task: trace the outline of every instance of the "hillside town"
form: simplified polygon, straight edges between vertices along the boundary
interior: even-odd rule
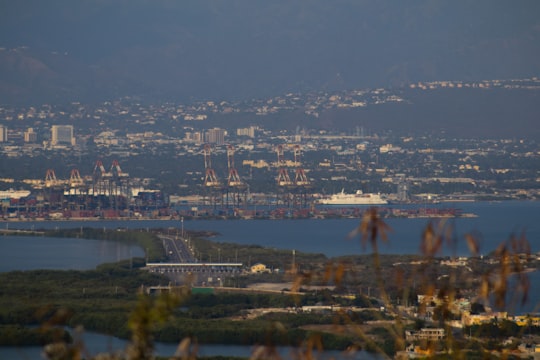
[[[192,284],[195,290],[214,294],[227,293],[276,294],[307,297],[320,293],[319,301],[293,307],[258,307],[246,310],[236,321],[252,320],[270,314],[307,314],[348,319],[349,327],[338,321],[330,328],[324,325],[310,325],[310,329],[355,335],[359,333],[372,334],[375,327],[404,327],[404,350],[397,352],[396,358],[421,358],[446,352],[450,342],[470,344],[477,340],[492,349],[492,356],[512,355],[521,358],[539,357],[540,351],[540,314],[536,312],[519,312],[519,305],[530,291],[528,274],[538,270],[540,255],[516,249],[510,260],[498,252],[485,256],[431,258],[427,256],[408,256],[386,255],[379,265],[385,279],[408,278],[401,285],[377,282],[374,276],[364,276],[371,262],[371,256],[350,259],[336,258],[331,266],[338,268],[343,265],[345,270],[342,280],[329,275],[327,261],[308,254],[293,256],[291,268],[277,268],[282,256],[273,255],[267,264],[259,262],[251,265],[221,261],[233,251],[238,252],[237,248],[219,248],[225,245],[217,243],[209,251],[220,255],[212,263],[212,257],[182,263],[183,255],[175,256],[178,249],[186,248],[188,253],[196,253],[201,244],[189,234],[182,238],[161,234],[170,252],[170,262],[147,264],[146,269],[151,272],[161,274],[170,279],[170,284]],[[508,283],[500,269],[506,265],[513,268],[515,280]],[[493,301],[496,296],[486,297],[484,287],[495,293],[503,290],[507,297]],[[174,285],[150,288],[149,292],[173,291]]]

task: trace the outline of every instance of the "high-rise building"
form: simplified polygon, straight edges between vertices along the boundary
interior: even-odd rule
[[[33,128],[28,128],[27,131],[24,132],[24,142],[29,143],[35,143],[37,140],[37,132],[36,134],[33,130]]]
[[[227,132],[223,129],[218,128],[215,128],[207,130],[206,135],[206,142],[211,143],[218,144],[216,145],[221,145],[225,144],[225,134]]]
[[[202,143],[203,141],[203,137],[201,132],[194,132],[193,134],[193,138],[191,139],[197,143]]]
[[[0,142],[7,142],[8,138],[8,128],[2,125],[0,125]]]
[[[397,186],[397,197],[398,201],[405,202],[409,200],[409,184],[404,180],[406,179],[401,179]]]
[[[75,139],[73,136],[73,125],[53,125],[51,129],[51,145],[67,144],[71,145],[75,145]]]
[[[254,138],[255,136],[255,130],[258,129],[254,126],[252,126],[248,128],[238,128],[237,131],[237,136],[247,136],[251,138]]]
[[[186,132],[185,135],[185,140],[187,141],[191,141],[197,143],[202,143],[202,137],[201,132]]]

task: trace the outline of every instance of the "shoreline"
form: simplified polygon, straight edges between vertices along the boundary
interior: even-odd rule
[[[235,212],[231,214],[217,214],[205,212],[202,214],[182,213],[173,215],[153,216],[116,216],[100,217],[96,216],[84,217],[64,216],[66,217],[27,217],[23,216],[15,217],[1,218],[0,223],[18,223],[41,222],[64,222],[68,221],[79,222],[120,221],[180,221],[199,220],[203,221],[208,220],[314,220],[337,219],[360,219],[367,208],[347,207],[345,208],[322,209],[317,211],[309,211],[308,209],[288,210],[279,209],[271,211],[263,211],[255,212],[255,210]],[[460,210],[455,208],[407,209],[394,209],[382,208],[379,213],[381,218],[386,219],[393,218],[416,219],[461,218],[475,218],[479,215],[468,212],[460,212]]]
[[[361,218],[365,210],[372,208],[372,206],[335,206],[297,208],[287,207],[254,206],[249,208],[215,208],[194,206],[190,208],[179,208],[169,207],[139,212],[128,210],[68,210],[43,212],[19,211],[8,213],[4,212],[0,218],[0,223],[51,222],[77,221],[82,222],[109,221],[154,221],[211,220],[271,220],[332,219]],[[475,213],[462,211],[458,204],[485,203],[491,203],[495,201],[452,201],[423,204],[417,203],[389,204],[389,206],[375,206],[379,211],[380,217],[384,219],[397,218],[420,219],[455,218],[475,218],[479,216]],[[532,202],[529,200],[517,200],[521,202]],[[503,201],[496,201],[496,203],[503,203]]]

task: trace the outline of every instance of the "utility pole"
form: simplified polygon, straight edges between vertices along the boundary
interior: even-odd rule
[[[181,217],[181,238],[184,239],[184,219],[185,218]]]
[[[293,248],[292,253],[292,269],[293,273],[294,273],[298,272],[296,271],[295,256],[295,251]]]

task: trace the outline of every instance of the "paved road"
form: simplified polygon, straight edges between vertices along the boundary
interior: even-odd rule
[[[223,279],[240,275],[241,267],[236,264],[215,264],[211,263],[205,264],[198,262],[189,246],[189,241],[178,236],[172,235],[162,234],[157,236],[162,240],[163,245],[168,257],[168,262],[161,264],[153,264],[150,271],[157,272],[164,274],[175,284],[186,283],[194,285],[202,285],[223,286]]]
[[[158,235],[162,242],[170,262],[177,263],[193,263],[197,262],[190,249],[187,239],[183,239],[180,237],[169,235]]]

